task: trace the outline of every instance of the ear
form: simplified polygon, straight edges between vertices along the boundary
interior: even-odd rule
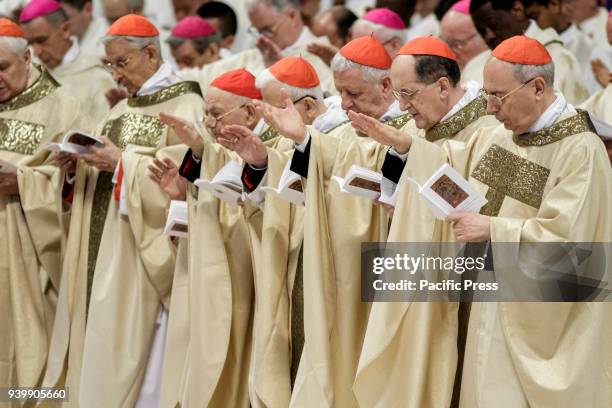
[[[155,62],[160,61],[161,57],[157,49],[154,45],[151,44],[144,48],[144,50],[146,54],[149,59],[150,60]]]
[[[389,76],[385,76],[380,82],[382,89],[384,95],[387,96],[390,94],[391,94],[392,88],[391,83],[391,79]]]
[[[25,64],[29,66],[31,62],[31,54],[30,47],[27,47],[23,55],[23,59]]]
[[[69,21],[65,21],[61,26],[60,28],[62,33],[62,38],[66,39],[70,39],[71,34],[70,29],[70,23]]]
[[[86,3],[85,4],[83,8],[82,13],[86,15],[87,17],[91,17],[93,13],[93,6],[91,1],[90,1]]]
[[[452,88],[450,81],[445,77],[443,77],[438,80],[441,90],[441,97],[446,98],[448,97]]]
[[[526,16],[524,4],[520,1],[514,1],[513,6],[511,10],[511,12],[517,19],[521,20],[525,20]]]
[[[233,46],[235,39],[235,35],[232,34],[222,38],[221,43],[221,47],[229,49]]]
[[[303,103],[307,112],[311,112],[317,109],[316,101],[314,99],[310,98],[305,98]]]
[[[217,59],[218,55],[219,55],[220,47],[218,43],[211,43],[205,51],[211,58],[212,59]]]
[[[544,94],[548,86],[542,77],[538,77],[534,79],[534,86],[536,90],[536,96],[537,98],[541,98]]]
[[[253,104],[250,103],[245,106],[245,109],[247,113],[247,123],[254,126],[256,125],[258,120],[259,120],[259,115],[255,108]]]

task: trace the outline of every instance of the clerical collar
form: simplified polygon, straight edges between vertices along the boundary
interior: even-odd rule
[[[396,100],[390,105],[388,109],[379,119],[379,121],[384,122],[385,122],[398,117],[407,112],[405,112],[401,110],[399,101]]]
[[[569,105],[561,93],[556,93],[556,99],[531,126],[528,131],[530,133],[537,132],[553,125],[563,113],[576,113],[575,109],[570,103]]]
[[[60,66],[62,66],[70,64],[76,60],[79,55],[80,51],[80,48],[78,42],[78,38],[75,36],[70,36],[70,39],[72,43],[72,45],[66,53],[62,59]]]
[[[448,118],[438,123],[426,131],[425,137],[427,141],[434,142],[443,139],[451,138],[455,137],[458,133],[477,120],[487,115],[487,100],[483,96],[474,98]]]
[[[159,90],[169,86],[179,80],[171,64],[164,62],[160,67],[142,86],[137,93],[137,96],[142,96],[154,93]]]
[[[440,123],[450,118],[454,115],[460,110],[467,105],[472,101],[478,97],[481,87],[479,83],[475,81],[469,81],[462,86],[465,92],[461,99],[454,105],[440,121]]]
[[[545,46],[547,46],[553,43],[558,43],[563,45],[563,41],[559,35],[554,29],[550,27],[545,29],[540,28],[535,21],[530,19],[528,26],[524,33],[524,35],[535,39]]]
[[[320,132],[327,133],[342,124],[348,122],[348,117],[341,106],[341,97],[336,95],[326,98],[324,101],[327,110],[314,119],[312,126]]]

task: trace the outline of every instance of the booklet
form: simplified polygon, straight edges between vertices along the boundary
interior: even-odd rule
[[[95,145],[98,146],[103,146],[103,142],[99,139],[88,133],[78,130],[71,130],[66,132],[61,143],[52,143],[45,146],[45,149],[54,152],[63,152],[75,154],[81,154],[89,152],[89,146]]]
[[[188,209],[186,201],[181,201],[171,200],[170,206],[164,231],[165,235],[183,238],[188,237]]]
[[[302,180],[300,175],[290,170],[291,161],[288,161],[280,178],[278,188],[266,186],[261,187],[261,190],[267,194],[272,194],[297,205],[304,206],[305,201]]]
[[[0,173],[13,173],[17,171],[17,167],[11,163],[3,160],[0,160]]]
[[[475,213],[479,212],[482,206],[487,203],[487,199],[472,187],[467,180],[460,175],[457,171],[447,164],[443,164],[422,186],[412,178],[407,179],[419,188],[419,193],[424,199],[437,218],[442,220],[446,219],[449,214],[459,212],[464,212]]]
[[[216,197],[224,201],[233,206],[236,206],[242,199],[242,181],[241,176],[242,172],[242,168],[241,164],[235,161],[230,161],[216,174],[212,180],[197,179],[193,184],[199,188],[202,188],[210,192]]]
[[[347,174],[344,178],[336,176],[332,176],[332,179],[338,183],[342,192],[373,200],[377,200],[381,194],[381,190],[382,174],[373,171],[357,165],[352,165]]]

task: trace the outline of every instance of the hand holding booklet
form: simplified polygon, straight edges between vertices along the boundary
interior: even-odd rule
[[[7,174],[14,173],[17,171],[17,167],[11,163],[3,160],[0,160],[0,173]]]
[[[230,161],[218,172],[212,180],[197,179],[194,183],[198,188],[202,188],[208,191],[218,198],[235,207],[242,199],[242,181],[241,176],[242,172],[242,168],[241,164],[235,161]]]
[[[344,179],[337,176],[332,176],[332,180],[336,181],[339,185],[342,192],[373,200],[377,200],[381,194],[381,190],[382,174],[373,171],[363,167],[355,165],[352,165]]]
[[[45,146],[45,149],[54,152],[63,152],[75,154],[89,153],[89,147],[93,145],[98,146],[103,146],[104,143],[99,139],[90,134],[77,130],[71,130],[66,132],[61,143],[52,143]]]
[[[445,220],[449,214],[460,212],[478,213],[483,205],[487,203],[486,198],[472,187],[469,182],[448,164],[443,164],[422,186],[412,178],[407,179],[416,186],[417,186],[419,193],[438,219]]]
[[[186,201],[180,201],[172,200],[170,206],[164,231],[164,234],[177,237],[184,238],[188,236],[188,210]]]
[[[272,194],[297,205],[303,206],[305,201],[301,176],[298,174],[290,170],[291,162],[287,162],[280,179],[278,188],[264,186],[260,188],[267,194]]]

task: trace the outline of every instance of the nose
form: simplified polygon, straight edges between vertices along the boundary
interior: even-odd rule
[[[488,115],[489,114],[494,114],[498,112],[499,111],[499,107],[488,98],[487,99],[487,103],[486,107]]]
[[[35,55],[39,57],[42,51],[42,50],[41,46],[35,43],[34,42],[31,46],[33,50]]]
[[[117,70],[114,70],[113,72],[113,76],[114,80],[118,83],[123,79],[123,75]]]
[[[402,111],[406,111],[413,106],[412,105],[410,102],[403,100],[405,99],[401,99],[399,100],[400,108]]]
[[[350,110],[353,106],[354,105],[352,99],[345,94],[343,93],[341,96],[342,103],[341,104],[342,109],[346,111]]]

